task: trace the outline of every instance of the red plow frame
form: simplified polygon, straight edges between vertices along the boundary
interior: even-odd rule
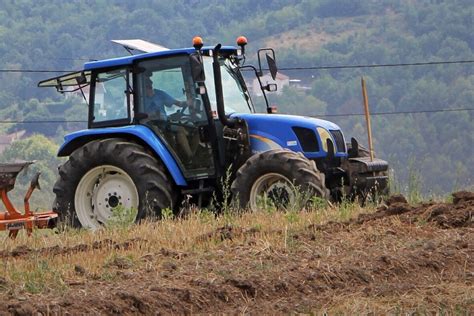
[[[31,235],[34,228],[55,228],[58,215],[54,211],[37,212],[33,213],[30,209],[29,200],[33,192],[36,188],[40,189],[39,180],[40,173],[37,173],[31,182],[24,199],[24,213],[19,212],[14,206],[6,194],[14,188],[17,175],[26,167],[34,162],[24,162],[0,164],[0,197],[6,209],[6,212],[0,212],[0,231],[7,230],[9,231],[9,235],[12,239],[16,237],[20,229],[26,229],[28,235]]]

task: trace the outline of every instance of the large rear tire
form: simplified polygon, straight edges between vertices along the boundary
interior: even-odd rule
[[[53,188],[56,197],[53,207],[58,213],[61,220],[76,227],[82,227],[95,230],[106,224],[117,207],[121,207],[125,210],[136,210],[135,223],[148,216],[160,217],[162,209],[173,208],[172,184],[161,163],[141,145],[119,138],[111,138],[92,141],[75,150],[70,156],[68,161],[59,168],[59,177]]]
[[[304,205],[306,201],[313,196],[316,196],[327,199],[328,195],[328,191],[325,185],[325,177],[323,173],[319,172],[314,162],[307,159],[300,153],[282,149],[278,149],[259,153],[249,158],[244,165],[241,166],[237,172],[231,187],[232,194],[242,208],[249,208],[253,211],[257,211],[263,207],[267,206],[267,201],[270,200],[272,205],[278,209],[285,208],[297,205]]]

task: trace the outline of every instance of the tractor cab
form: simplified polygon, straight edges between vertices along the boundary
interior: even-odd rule
[[[204,47],[198,43],[192,48],[171,50],[142,41],[117,41],[129,50],[136,49],[145,51],[145,53],[118,58],[89,62],[84,65],[84,70],[45,80],[39,83],[40,87],[54,87],[60,92],[81,91],[88,106],[88,129],[93,132],[94,130],[136,126],[144,126],[151,130],[170,154],[187,181],[220,177],[224,172],[226,167],[240,160],[249,153],[249,141],[245,124],[242,120],[228,118],[234,113],[249,114],[254,112],[254,108],[239,68],[239,62],[242,57],[240,50],[230,46],[222,47]],[[66,155],[71,151],[64,147],[60,151],[60,155]],[[217,76],[214,64],[219,65]],[[238,141],[238,145],[228,145]]]

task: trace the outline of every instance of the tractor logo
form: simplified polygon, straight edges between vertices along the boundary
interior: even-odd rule
[[[18,230],[23,228],[24,227],[24,223],[22,222],[18,222],[14,223],[10,223],[6,225],[6,228],[9,230]]]

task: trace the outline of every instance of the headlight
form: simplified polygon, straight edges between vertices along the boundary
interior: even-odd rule
[[[322,145],[324,151],[328,152],[327,143],[327,139],[329,139],[333,142],[332,138],[329,132],[325,129],[321,127],[317,127],[317,131],[321,139]]]

